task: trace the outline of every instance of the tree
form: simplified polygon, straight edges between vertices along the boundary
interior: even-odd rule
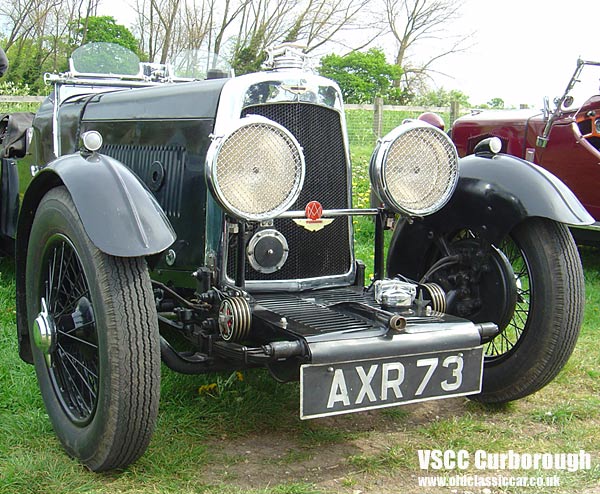
[[[4,5],[0,6],[0,16],[7,20],[8,34],[6,41],[4,45],[5,50],[10,49],[13,44],[17,43],[21,40],[38,38],[48,34],[47,26],[47,20],[51,15],[53,10],[60,9],[63,5],[63,0],[57,0],[47,1],[45,0],[18,0],[14,2],[3,2]]]
[[[487,102],[487,106],[492,109],[504,109],[505,105],[505,103],[503,99],[498,97],[496,97],[491,99],[491,100]]]
[[[110,16],[92,16],[80,21],[76,30],[75,42],[76,46],[93,42],[108,42],[117,44],[139,55],[139,45],[138,41],[127,27],[117,24],[114,18]]]
[[[412,99],[411,103],[422,106],[432,106],[439,107],[450,106],[452,102],[458,102],[461,107],[466,108],[470,107],[469,96],[459,90],[447,90],[443,88],[440,88],[436,90],[430,90],[416,96]]]
[[[174,45],[182,39],[181,31],[182,19],[190,10],[195,8],[195,3],[191,3],[190,8],[185,1],[180,9],[180,0],[138,0],[136,5],[137,21],[134,29],[140,40],[140,50],[147,54],[149,61],[164,63],[168,57],[172,54]]]
[[[9,69],[3,79],[21,85],[26,85],[30,87],[34,93],[41,92],[44,88],[44,84],[41,76],[46,71],[51,71],[52,67],[50,66],[49,55],[37,41],[30,39],[18,39],[7,51],[7,56],[10,62]],[[58,66],[66,70],[66,56],[63,57],[62,64]]]
[[[262,39],[260,35],[251,40],[250,44],[246,46],[238,47],[234,54],[231,64],[234,69],[236,74],[241,75],[258,71],[261,67],[263,63],[267,58],[267,54],[262,47]]]
[[[342,33],[352,29],[356,38],[356,31],[368,28],[368,23],[357,21],[359,14],[363,12],[368,4],[369,0],[255,0],[244,7],[241,17],[241,22],[234,49],[233,65],[237,73],[253,70],[260,65],[265,58],[266,49],[270,46],[283,42],[296,42],[305,47],[305,52],[309,53],[342,37]]]
[[[305,2],[299,2],[294,22],[287,29],[285,41],[294,41],[303,40],[308,52],[313,51],[328,42],[333,40],[340,32],[353,30],[354,34],[360,29],[371,27],[369,23],[365,21],[365,16],[361,17],[359,22],[355,21],[369,4],[369,0],[349,0],[343,1],[317,0],[309,0]]]
[[[67,59],[74,46],[74,26],[78,26],[95,13],[99,0],[15,0],[10,2],[0,2],[0,16],[6,37],[5,48],[10,61],[10,68],[5,77],[8,81],[31,86],[34,92],[47,92],[43,80],[43,73],[60,71],[67,69]]]
[[[417,86],[422,85],[434,69],[435,62],[442,58],[465,49],[467,40],[470,34],[453,38],[449,36],[447,30],[449,25],[458,18],[463,4],[461,0],[383,0],[385,20],[389,33],[395,42],[395,63],[403,69],[403,79],[396,81],[396,85],[402,86],[409,92],[417,92]],[[425,60],[417,61],[412,57],[417,47],[425,42],[435,41],[441,48]]]
[[[149,0],[137,0],[136,8],[138,16],[135,31],[140,38],[144,50],[152,60],[165,57],[170,58],[184,49],[203,49],[229,58],[238,74],[258,69],[265,58],[265,52],[268,47],[286,41],[296,41],[306,46],[306,51],[311,52],[327,43],[346,38],[343,33],[350,29],[366,29],[370,25],[362,20],[358,22],[359,16],[370,2],[365,0]]]
[[[346,102],[351,103],[371,103],[374,97],[379,96],[390,102],[391,99],[397,99],[397,95],[390,99],[393,82],[401,77],[402,70],[396,65],[390,64],[386,61],[384,53],[378,49],[371,49],[366,52],[353,52],[345,56],[341,56],[333,54],[325,56],[321,60],[320,74],[336,81],[340,86]]]

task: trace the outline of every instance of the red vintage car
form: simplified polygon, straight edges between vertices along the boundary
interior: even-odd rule
[[[580,59],[563,95],[554,100],[554,109],[550,108],[549,100],[545,97],[543,110],[503,110],[475,111],[456,120],[452,128],[452,138],[461,157],[474,153],[477,145],[486,138],[497,137],[501,140],[501,152],[513,155],[541,166],[561,179],[576,195],[597,222],[592,225],[571,230],[580,243],[600,243],[600,91],[598,84],[600,73],[600,62],[585,61]]]

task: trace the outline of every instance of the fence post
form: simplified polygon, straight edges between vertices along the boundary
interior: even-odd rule
[[[450,105],[450,125],[452,125],[454,121],[458,118],[460,109],[460,105],[458,101],[452,101]]]
[[[374,110],[373,129],[373,133],[377,138],[381,137],[383,129],[383,98],[379,97],[375,97],[374,102]]]

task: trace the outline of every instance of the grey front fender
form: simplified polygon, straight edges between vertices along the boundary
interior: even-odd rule
[[[428,248],[435,237],[467,229],[471,230],[492,243],[498,243],[519,223],[529,217],[542,217],[572,226],[591,225],[595,221],[569,188],[558,178],[546,170],[532,163],[504,154],[492,155],[471,155],[461,159],[459,163],[460,179],[452,199],[439,212],[413,222],[400,221],[392,238],[388,256],[388,274],[404,273],[421,273]]]
[[[503,154],[493,155],[471,155],[461,159],[459,163],[459,184],[450,202],[436,214],[426,218],[427,222],[448,231],[467,226],[496,241],[501,240],[517,224],[527,217],[542,217],[570,225],[589,225],[595,221],[569,188],[558,178],[546,170],[534,164],[515,157]]]
[[[160,253],[175,241],[176,235],[166,215],[154,197],[127,167],[110,157],[96,153],[86,156],[77,153],[60,157],[47,165],[34,177],[24,196],[18,220],[16,244],[17,321],[20,357],[31,364],[32,360],[27,324],[25,293],[25,272],[29,235],[38,205],[45,194],[54,187],[64,185],[70,193],[86,232],[93,244],[100,250],[110,255],[120,257],[134,257],[149,256]]]
[[[102,251],[110,255],[122,257],[147,256],[161,252],[175,241],[176,235],[166,215],[158,203],[133,172],[118,161],[105,155],[95,153],[86,157],[78,153],[60,157],[48,165],[36,175],[25,194],[22,211],[25,215],[34,213],[41,198],[48,190],[58,182],[64,184],[72,197],[85,229],[93,244]]]

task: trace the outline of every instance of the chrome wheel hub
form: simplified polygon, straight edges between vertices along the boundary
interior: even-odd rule
[[[56,328],[52,317],[49,315],[45,299],[42,296],[41,303],[42,309],[34,321],[33,326],[33,339],[36,346],[43,354],[47,356],[54,350],[56,342]]]

